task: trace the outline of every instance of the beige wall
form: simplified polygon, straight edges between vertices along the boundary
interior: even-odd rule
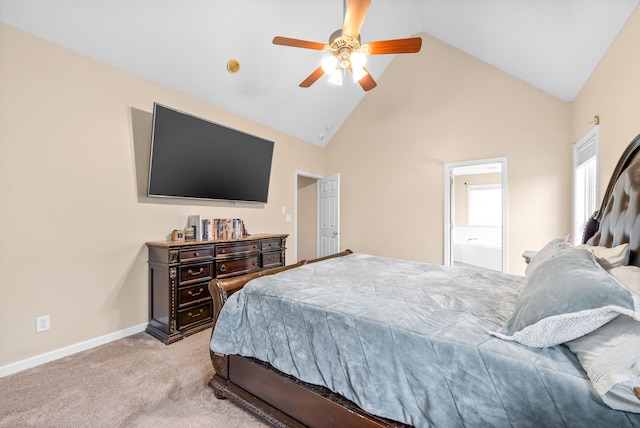
[[[572,142],[577,142],[591,129],[594,115],[599,115],[600,121],[599,130],[600,152],[600,196],[603,195],[614,167],[621,154],[632,139],[640,133],[640,56],[637,51],[640,44],[640,8],[637,8],[616,38],[572,104],[572,128],[571,132]]]
[[[443,263],[443,180],[445,163],[506,156],[508,160],[508,272],[523,273],[524,265],[521,255],[524,250],[539,248],[552,238],[566,235],[570,230],[570,184],[571,180],[570,105],[524,83],[423,33],[423,47],[419,54],[397,56],[379,80],[379,86],[368,94],[325,150],[326,174],[341,172],[341,227],[343,248],[382,255],[438,263]]]
[[[144,323],[148,321],[147,258],[146,241],[163,240],[172,229],[186,226],[187,215],[198,214],[209,217],[239,217],[244,219],[251,233],[273,232],[294,234],[293,222],[286,222],[281,206],[294,213],[296,169],[323,174],[323,154],[321,149],[196,100],[72,52],[4,25],[0,25],[0,272],[0,318],[5,327],[1,329],[0,366]],[[275,147],[268,205],[151,200],[145,196],[150,138],[151,111],[154,101],[275,141]],[[35,317],[46,314],[51,315],[51,331],[35,334]]]

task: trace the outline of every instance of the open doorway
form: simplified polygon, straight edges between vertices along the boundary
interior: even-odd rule
[[[293,252],[295,261],[307,260],[340,252],[340,173],[325,177],[299,171],[296,171],[295,232],[295,241]]]
[[[466,267],[478,269],[506,272],[506,206],[507,162],[506,158],[491,159],[450,163],[445,165],[445,265]]]
[[[318,207],[317,203],[318,181],[321,177],[306,173],[300,172],[296,172],[296,211],[295,215],[296,223],[296,239],[294,252],[295,262],[301,260],[305,260],[316,258],[317,248],[318,224]]]

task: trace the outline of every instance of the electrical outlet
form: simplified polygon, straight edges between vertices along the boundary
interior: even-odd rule
[[[50,316],[48,315],[44,315],[46,316],[41,316],[36,318],[36,331],[37,333],[45,331],[50,329]]]

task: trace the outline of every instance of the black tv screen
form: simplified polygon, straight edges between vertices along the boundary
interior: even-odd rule
[[[251,135],[154,103],[148,194],[151,197],[164,197],[257,202],[266,203],[267,201],[274,142]]]

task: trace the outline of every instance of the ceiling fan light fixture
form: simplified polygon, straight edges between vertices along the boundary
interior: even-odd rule
[[[350,58],[350,62],[353,68],[356,69],[361,69],[365,66],[366,62],[367,59],[365,54],[364,54],[360,52],[356,51],[351,53]]]
[[[337,58],[334,56],[330,56],[325,58],[324,58],[321,63],[322,68],[325,73],[328,74],[333,74],[337,67]]]
[[[338,86],[342,86],[342,73],[340,68],[336,68],[331,74],[328,80],[329,82]]]
[[[351,50],[347,48],[343,48],[338,51],[337,55],[339,63],[339,66],[345,69],[349,68],[351,64],[350,59],[351,54]]]

